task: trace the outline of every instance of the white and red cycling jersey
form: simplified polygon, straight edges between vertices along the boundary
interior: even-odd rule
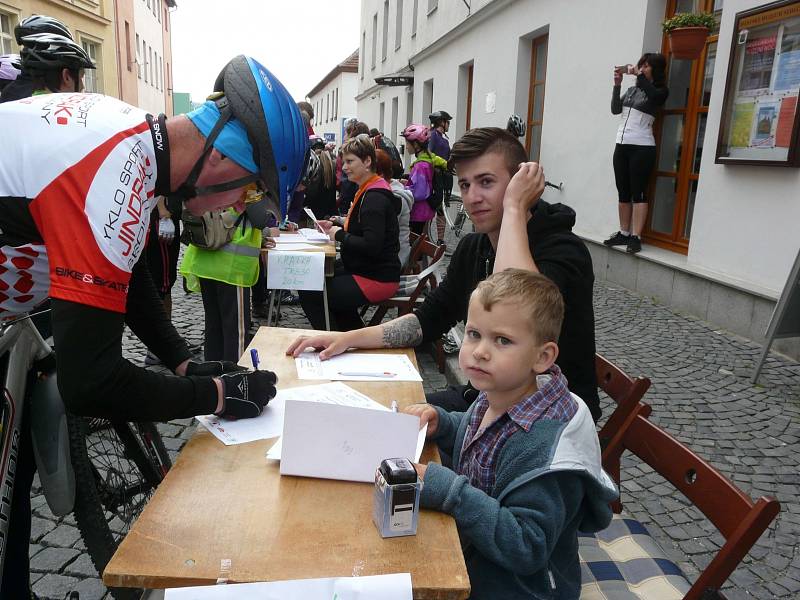
[[[159,123],[152,124],[146,112],[104,95],[75,93],[41,95],[0,105],[0,128],[3,140],[24,140],[24,143],[0,143],[0,319],[28,311],[49,296],[124,314],[130,274],[145,245],[157,179],[156,150]]]

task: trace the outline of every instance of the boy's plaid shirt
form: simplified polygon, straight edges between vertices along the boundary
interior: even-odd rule
[[[489,406],[485,392],[480,393],[466,431],[456,472],[467,476],[472,486],[491,494],[495,483],[495,462],[507,440],[520,429],[528,431],[536,420],[544,418],[564,422],[569,421],[576,413],[578,406],[567,388],[567,382],[556,364],[549,371],[537,377],[538,391],[523,399],[512,407],[498,419],[480,431],[479,426]]]

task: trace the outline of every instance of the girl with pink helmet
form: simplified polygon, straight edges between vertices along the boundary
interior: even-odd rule
[[[435,211],[427,201],[433,191],[433,174],[437,162],[442,163],[446,166],[446,162],[428,151],[428,142],[430,138],[430,130],[427,126],[419,124],[409,124],[401,134],[406,140],[409,151],[415,155],[416,159],[411,165],[409,177],[405,187],[411,191],[414,198],[414,202],[410,217],[410,228],[412,232],[420,234],[424,231],[426,224],[435,216]]]

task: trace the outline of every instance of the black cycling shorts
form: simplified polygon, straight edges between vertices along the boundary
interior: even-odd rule
[[[624,203],[630,202],[637,203],[647,202],[646,193],[649,179],[655,165],[656,155],[656,146],[648,146],[625,144],[616,144],[613,159],[613,163],[616,185],[619,197],[619,202]]]

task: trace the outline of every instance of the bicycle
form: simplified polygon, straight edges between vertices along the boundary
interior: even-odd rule
[[[102,572],[125,534],[171,466],[171,461],[154,422],[127,423],[80,417],[67,413],[57,389],[54,352],[30,320],[36,313],[0,324],[0,376],[3,388],[0,406],[0,513],[0,574],[6,558],[8,527],[22,436],[23,403],[27,404],[34,457],[46,500],[54,515],[62,517],[72,512],[91,559],[98,572]],[[109,590],[116,600],[126,600],[140,597],[141,590],[115,588]]]

